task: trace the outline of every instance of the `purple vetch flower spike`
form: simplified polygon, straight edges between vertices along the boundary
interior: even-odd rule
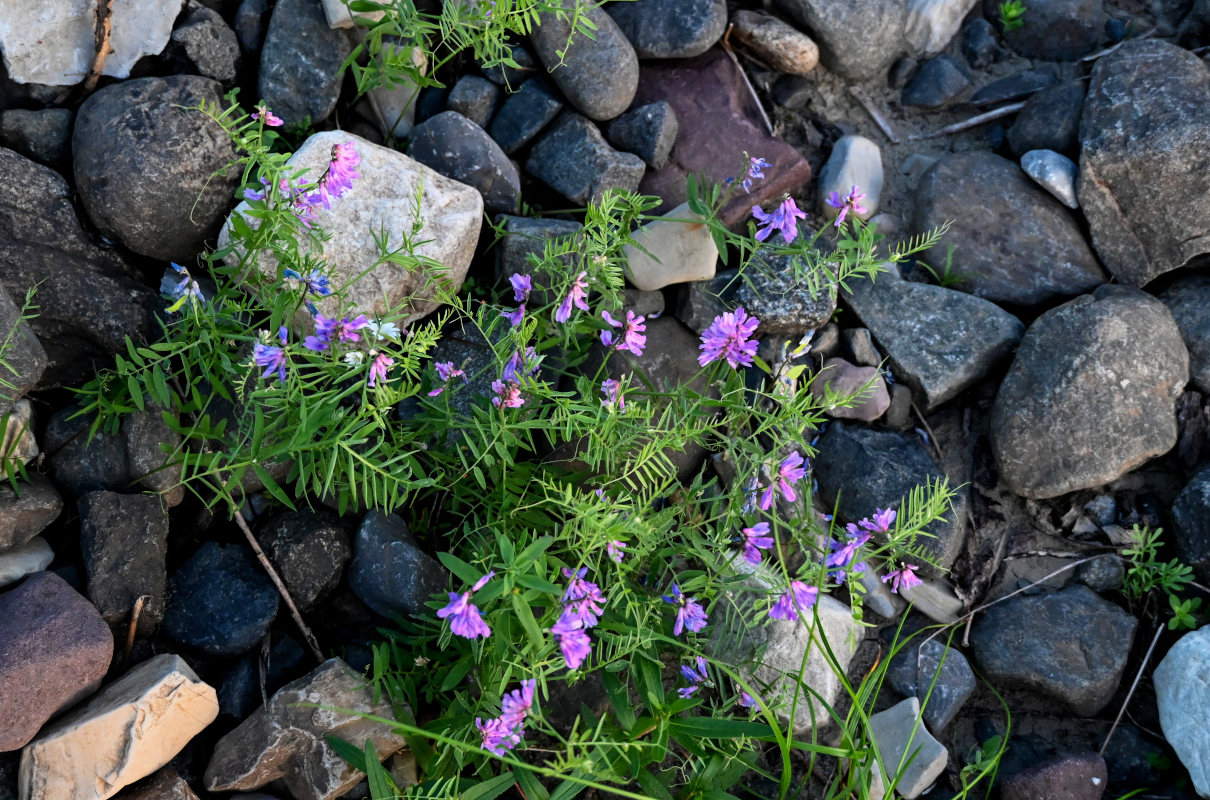
[[[742,181],[741,185],[744,189],[746,193],[750,193],[752,182],[757,179],[763,179],[765,176],[762,170],[772,165],[764,159],[749,156],[749,163],[747,177]]]
[[[502,370],[502,380],[512,382],[520,382],[522,375],[531,376],[538,372],[542,358],[538,356],[534,347],[530,346],[525,351],[515,350]]]
[[[612,540],[606,544],[606,550],[608,557],[620,565],[623,561],[624,555],[623,550],[627,547],[626,543],[619,540]]]
[[[794,483],[802,480],[805,475],[804,459],[795,449],[780,464],[778,471],[762,495],[760,503],[760,508],[767,511],[771,508],[778,490],[787,501],[792,502],[797,501],[797,494],[793,487]]]
[[[839,210],[834,226],[838,228],[842,225],[846,217],[850,213],[857,215],[866,213],[867,209],[859,204],[860,200],[866,197],[865,193],[861,192],[858,186],[853,185],[849,194],[842,198],[837,191],[832,191],[825,202],[830,206]]]
[[[502,701],[502,713],[500,719],[512,728],[518,729],[533,710],[534,696],[536,684],[536,679],[526,679],[521,681],[521,687],[506,694]]]
[[[520,325],[524,318],[526,311],[526,307],[524,303],[516,309],[512,311],[502,311],[502,316],[509,322],[511,327],[516,327]]]
[[[625,402],[624,397],[620,391],[620,382],[613,379],[605,379],[601,385],[601,390],[605,396],[604,403],[607,408],[611,408],[616,404],[619,411],[624,411]]]
[[[755,236],[756,240],[762,242],[766,240],[775,230],[780,232],[786,244],[791,244],[798,235],[797,219],[806,219],[806,214],[797,208],[796,204],[792,197],[787,197],[774,211],[766,213],[758,206],[752,206],[752,213],[763,227],[758,229]]]
[[[742,305],[733,312],[727,312],[715,318],[710,326],[701,336],[699,365],[704,366],[711,362],[725,360],[733,368],[752,365],[757,351],[758,342],[751,338],[759,325],[759,319],[747,315]]]
[[[173,286],[171,277],[165,277],[161,283],[161,291],[170,296],[176,298],[176,302],[167,308],[168,312],[173,313],[179,310],[187,303],[200,304],[205,300],[199,283],[190,274],[188,269],[174,262],[170,262],[171,268],[182,278]]]
[[[684,595],[677,584],[673,582],[669,595],[662,596],[663,601],[677,606],[676,618],[673,633],[678,636],[686,629],[696,633],[703,629],[708,621],[707,615],[704,609],[696,599]]]
[[[843,543],[833,539],[829,539],[829,546],[832,552],[825,558],[825,565],[836,582],[840,584],[844,582],[849,572],[858,573],[865,571],[866,565],[862,562],[856,562],[857,553],[860,547],[865,545],[871,539],[871,535],[850,522],[847,526],[847,534]]]
[[[860,527],[868,531],[876,533],[885,533],[889,532],[891,527],[894,523],[897,513],[895,509],[886,509],[884,510],[877,510],[872,521],[868,519],[864,519],[859,522]]]
[[[917,576],[915,570],[919,568],[914,565],[903,563],[899,570],[893,571],[882,577],[882,583],[891,582],[891,593],[899,593],[899,589],[910,589],[920,585],[924,582]]]
[[[371,365],[367,385],[371,388],[375,386],[377,381],[385,381],[388,368],[394,364],[394,359],[388,357],[385,352],[379,352],[375,357]]]
[[[756,712],[761,712],[761,707],[757,701],[746,691],[742,691],[738,701],[738,705],[745,708],[748,708]]]
[[[264,104],[258,106],[256,111],[252,113],[251,118],[255,120],[263,122],[265,126],[274,127],[279,127],[284,124],[283,120],[279,118],[266,108]]]
[[[287,361],[283,348],[258,343],[254,346],[253,353],[254,363],[258,366],[266,368],[261,378],[267,379],[270,375],[276,373],[280,382],[284,383],[286,379]]]
[[[320,297],[324,297],[332,294],[329,279],[321,273],[320,269],[312,269],[304,276],[295,270],[287,268],[283,272],[283,277],[304,284],[305,291]]]
[[[476,718],[475,723],[482,737],[481,747],[486,750],[496,755],[502,755],[516,746],[520,741],[521,731],[515,730],[504,718],[493,718],[484,723],[480,718]]]
[[[602,330],[600,334],[600,340],[604,346],[615,346],[615,340],[617,349],[630,352],[637,356],[641,356],[646,344],[645,327],[645,317],[636,315],[632,310],[627,310],[625,322],[615,320],[608,312],[603,310],[600,314],[607,324],[616,328],[622,328],[622,334],[620,340],[616,340],[612,331]]]
[[[798,620],[800,611],[804,612],[815,604],[818,596],[818,589],[799,581],[792,581],[787,591],[775,603],[769,612],[769,616],[774,619],[793,621]]]
[[[514,274],[510,276],[509,280],[514,292],[514,300],[518,303],[526,303],[532,290],[532,280],[529,275],[521,274]]]
[[[440,619],[450,618],[450,627],[453,634],[472,639],[490,636],[491,630],[482,619],[478,607],[471,602],[472,595],[478,592],[494,575],[494,571],[489,571],[473,585],[469,591],[461,594],[450,592],[448,605],[436,612]]]
[[[470,384],[463,370],[454,368],[453,362],[436,362],[434,366],[439,379],[443,382],[442,386],[428,392],[428,396],[433,397],[440,395],[445,389],[444,383],[455,377],[462,377],[465,383]]]
[[[766,535],[770,532],[770,526],[768,522],[760,522],[751,527],[742,529],[743,553],[745,560],[754,565],[760,563],[762,558],[760,551],[772,547],[775,539]]]
[[[571,310],[573,305],[583,311],[590,310],[586,302],[587,294],[587,271],[582,271],[574,281],[571,288],[560,304],[555,314],[555,322],[564,323],[570,318]]]
[[[258,191],[246,187],[243,191],[243,196],[246,201],[259,201],[264,200],[266,193],[264,190]]]
[[[505,408],[519,408],[525,403],[524,399],[521,395],[519,384],[513,381],[506,382],[498,380],[492,383],[491,387],[496,396],[491,399],[494,406]]]
[[[578,669],[591,652],[591,641],[583,627],[583,621],[565,609],[560,618],[550,630],[557,637],[559,646],[567,667],[571,669]]]
[[[690,682],[690,686],[678,689],[678,693],[681,698],[686,699],[693,695],[701,686],[709,681],[707,660],[699,655],[696,659],[696,668],[686,665],[681,665],[681,674]]]

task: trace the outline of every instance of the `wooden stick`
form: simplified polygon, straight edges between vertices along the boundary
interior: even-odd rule
[[[1116,44],[1097,52],[1083,57],[1080,62],[1087,62],[1094,61],[1117,50],[1128,41],[1134,41],[1148,38],[1156,32],[1157,28],[1154,24],[1150,29],[1139,36],[1128,39],[1124,39]]]
[[[1098,753],[1103,756],[1111,738],[1125,711],[1139,682],[1161,634],[1165,627],[1161,625],[1157,629],[1138,671],[1113,723]]]
[[[112,22],[112,15],[114,0],[105,0],[104,5],[98,5],[97,14],[97,24],[98,30],[96,52],[91,70],[85,82],[84,87],[87,92],[95,88],[108,55],[112,51],[110,45]]]
[[[133,608],[124,650],[123,661],[128,661],[131,655],[135,640],[137,627],[146,602],[151,599],[151,595],[140,595],[135,602]]]
[[[937,137],[957,133],[1018,112],[1024,107],[1025,102],[1021,101],[976,116],[961,122],[950,125],[931,133],[911,135],[908,140],[917,140]]]
[[[846,88],[852,97],[853,96],[869,115],[889,141],[894,144],[898,144],[901,142],[894,132],[889,123],[868,98],[862,93],[858,87],[851,85]]]
[[[729,24],[722,41],[723,49],[734,64],[760,113],[769,134],[773,135],[774,131],[772,123],[765,110],[754,88],[732,49],[728,39],[733,26]]]

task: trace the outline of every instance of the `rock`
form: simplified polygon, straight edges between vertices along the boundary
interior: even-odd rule
[[[1195,474],[1177,496],[1172,506],[1172,519],[1175,530],[1172,538],[1181,562],[1193,568],[1199,580],[1206,580],[1210,573],[1210,480],[1210,467]]]
[[[902,384],[895,384],[890,387],[890,404],[883,422],[889,427],[898,430],[907,430],[910,426],[910,421],[912,398],[910,389]]]
[[[70,133],[74,114],[70,109],[51,108],[36,111],[15,109],[0,112],[0,141],[6,146],[31,159],[50,166],[55,166],[65,162],[69,154]]]
[[[896,60],[892,66],[887,78],[888,88],[895,90],[903,89],[915,75],[919,67],[919,62],[911,57],[905,56]]]
[[[1040,797],[1049,800],[1100,800],[1108,785],[1108,773],[1105,759],[1093,751],[1077,754],[1064,754],[1028,767],[1024,770],[1002,779],[999,784],[1001,800],[1035,800]]]
[[[447,108],[451,111],[457,112],[481,128],[486,129],[500,95],[500,89],[487,79],[472,75],[466,75],[459,79],[450,92],[447,102]]]
[[[396,82],[371,89],[367,95],[371,111],[378,121],[377,130],[384,139],[391,137],[402,139],[410,135],[416,120],[417,109],[421,88],[413,77],[400,73]],[[422,48],[397,37],[384,37],[383,48],[393,48],[397,53],[391,57],[396,59],[409,58],[420,76],[427,72],[427,58]],[[384,56],[379,56],[380,62]],[[358,12],[359,16],[365,12]]]
[[[842,78],[855,81],[864,81],[883,73],[904,50],[904,27],[906,20],[907,0],[878,0],[858,4],[828,0],[778,0],[777,5],[797,25],[813,32],[815,39],[821,48],[824,66]]]
[[[1027,69],[993,82],[981,88],[972,95],[970,102],[976,105],[989,105],[1027,97],[1057,84],[1059,80],[1052,69],[1033,70]]]
[[[924,62],[902,91],[902,105],[924,108],[939,108],[953,104],[971,85],[970,80],[955,60],[948,56],[939,56]]]
[[[982,17],[976,17],[966,24],[962,30],[961,50],[971,67],[978,70],[984,69],[996,61],[1001,55],[1001,49],[997,40],[996,30],[992,24]]]
[[[1028,689],[1063,703],[1074,713],[1085,718],[1096,714],[1110,701],[1122,677],[1138,620],[1081,584],[1073,584],[1057,592],[1035,595],[1018,595],[990,607],[975,619],[970,638],[973,655],[980,670],[996,687]]]
[[[1048,150],[1068,154],[1076,154],[1079,146],[1078,131],[1086,94],[1086,86],[1084,81],[1077,80],[1043,89],[1030,97],[1007,132],[1007,140],[1010,150],[1019,158],[1031,150]]]
[[[534,77],[539,77],[539,63],[527,48],[520,44],[505,45],[509,51],[509,56],[517,67],[500,64],[490,68],[481,68],[484,76],[497,85],[505,88],[511,92],[516,92],[521,85]]]
[[[866,194],[860,204],[868,210],[863,214],[853,214],[867,221],[878,212],[883,184],[883,168],[880,149],[876,143],[860,135],[846,135],[837,140],[825,165],[820,171],[816,195],[818,212],[827,220],[834,220],[840,211],[825,202],[833,191],[843,198],[849,193],[854,185]]]
[[[23,800],[107,800],[126,786],[155,772],[180,752],[190,740],[217,718],[218,706],[214,689],[200,680],[186,662],[177,655],[160,654],[136,666],[82,705],[43,729],[23,752],[20,773],[20,793]]]
[[[1200,797],[1210,794],[1210,768],[1204,756],[1210,746],[1210,733],[1204,724],[1204,710],[1210,702],[1207,683],[1202,679],[1210,665],[1210,627],[1204,627],[1185,634],[1173,645],[1154,671],[1153,679],[1160,720],[1165,738],[1189,773],[1195,789]]]
[[[28,464],[40,455],[41,451],[33,432],[32,405],[28,399],[23,398],[17,401],[9,412],[0,417],[0,423],[3,427],[0,446],[0,464],[7,460],[9,466],[15,467],[19,464]],[[0,531],[4,523],[0,522]],[[0,542],[4,536],[0,534]]]
[[[132,786],[123,796],[123,800],[199,800],[187,782],[176,772],[171,767],[160,770],[151,777]]]
[[[1089,291],[1107,280],[1085,240],[1076,218],[1047,192],[1036,185],[1019,167],[1006,159],[983,151],[944,156],[922,176],[916,190],[916,204],[911,227],[913,234],[921,234],[948,221],[954,224],[938,246],[923,254],[923,259],[938,272],[945,268],[946,243],[955,243],[951,269],[960,277],[955,287],[995,302],[1032,306],[1062,297]]]
[[[895,787],[895,792],[908,800],[922,795],[944,771],[948,760],[948,750],[933,737],[921,722],[920,701],[914,696],[886,710],[872,715],[869,721],[869,733],[879,750],[881,761],[887,772],[898,777]]]
[[[530,40],[539,58],[560,90],[580,113],[592,120],[607,120],[618,116],[628,108],[634,98],[639,76],[638,60],[634,49],[614,20],[601,7],[584,7],[577,10],[583,24],[591,24],[595,30],[592,39],[577,33],[573,38],[570,17],[561,19],[553,12],[540,13],[540,23],[530,32]],[[562,0],[564,9],[572,10],[568,0]]]
[[[138,598],[145,597],[138,628],[143,635],[150,635],[162,619],[167,578],[166,565],[169,519],[158,497],[147,495],[126,495],[102,491],[85,494],[78,502],[81,528],[81,545],[88,582],[88,595],[108,624],[115,625],[128,621]]]
[[[942,579],[927,579],[917,586],[900,589],[901,596],[910,603],[912,609],[919,612],[930,619],[944,625],[956,623],[964,609],[963,601],[958,598],[951,585]]]
[[[345,566],[352,554],[348,534],[338,520],[325,514],[307,511],[285,512],[275,517],[259,535],[262,545],[296,603],[303,611],[313,607],[336,589]]]
[[[1079,201],[1089,225],[1095,250],[1107,267],[1120,281],[1140,285],[1210,252],[1210,185],[1198,177],[1210,170],[1210,127],[1204,113],[1210,102],[1210,73],[1205,64],[1188,52],[1162,41],[1131,41],[1095,64],[1081,123]]]
[[[914,697],[924,706],[923,720],[930,730],[940,732],[950,724],[976,689],[975,676],[966,659],[956,648],[949,647],[939,638],[927,639],[927,629],[907,642],[891,659],[887,672],[887,678],[896,691],[908,698]],[[883,635],[883,644],[890,647],[894,636]]]
[[[801,76],[791,75],[782,75],[775,82],[772,89],[773,101],[779,106],[792,110],[801,110],[811,103],[815,94],[815,82]]]
[[[218,12],[204,6],[191,7],[185,16],[184,22],[172,32],[172,41],[182,47],[186,55],[195,66],[200,74],[229,86],[236,80],[240,52],[239,43],[235,33],[226,23]]]
[[[714,276],[719,252],[705,223],[679,220],[699,219],[685,203],[664,215],[666,219],[649,221],[633,234],[637,245],[627,245],[623,250],[627,260],[627,277],[634,286],[644,291],[653,291],[670,285],[710,279]]]
[[[11,585],[26,576],[46,569],[54,559],[54,553],[48,543],[41,536],[35,536],[23,544],[12,548],[0,554],[0,588]]]
[[[496,219],[505,234],[496,247],[496,276],[503,283],[510,275],[530,273],[533,269],[528,257],[533,256],[541,258],[547,243],[575,235],[581,230],[582,226],[579,222],[549,218],[522,217],[502,215]],[[534,275],[534,292],[546,291],[540,284],[544,276]],[[542,296],[534,298],[540,302],[550,302],[554,299]]]
[[[231,656],[242,654],[261,642],[278,612],[278,594],[272,583],[250,553],[239,546],[207,542],[172,575],[163,623],[164,633],[174,640],[212,655]]]
[[[63,507],[63,501],[51,482],[38,471],[29,471],[30,482],[20,484],[20,495],[6,482],[0,484],[0,553],[21,545],[33,538],[58,517]]]
[[[640,85],[635,98],[636,107],[664,99],[674,109],[678,122],[678,134],[667,166],[647,172],[639,188],[642,193],[659,197],[664,201],[653,213],[664,213],[686,201],[686,176],[693,173],[722,184],[727,178],[740,179],[749,166],[743,152],[771,162],[764,179],[755,181],[750,195],[737,191],[719,212],[721,221],[732,228],[749,218],[752,206],[780,202],[783,194],[796,194],[809,183],[812,168],[795,148],[767,134],[760,111],[745,84],[743,74],[721,48],[714,48],[701,56],[687,60],[643,63]]]
[[[855,396],[855,404],[848,407],[824,408],[825,413],[831,418],[856,420],[871,422],[882,416],[890,405],[890,399],[886,384],[876,367],[858,367],[842,359],[834,358],[825,361],[819,374],[809,387],[811,395],[822,400],[827,390],[846,397]]]
[[[674,317],[699,335],[711,325],[715,317],[734,308],[739,283],[737,270],[732,269],[717,273],[713,279],[682,284],[678,288]]]
[[[269,9],[267,0],[242,0],[236,12],[233,25],[240,44],[245,53],[252,54],[259,52],[265,31]]]
[[[942,52],[957,33],[964,19],[979,0],[909,0],[904,32],[904,37],[912,54],[918,56],[930,57]]]
[[[324,738],[330,736],[357,743],[364,752],[367,741],[371,742],[380,761],[406,746],[404,738],[380,723],[332,710],[338,708],[393,719],[393,713],[385,697],[375,703],[369,685],[340,659],[331,659],[309,674],[285,686],[238,727],[218,741],[204,775],[207,790],[215,792],[254,790],[281,779],[295,800],[335,800],[366,776],[343,761]]]
[[[517,90],[507,95],[492,121],[489,130],[491,136],[508,155],[514,154],[531,141],[552,121],[557,117],[564,104],[544,77],[538,76],[527,81]]]
[[[1022,26],[1013,30],[1004,32],[1004,41],[1017,53],[1028,58],[1052,61],[1076,61],[1093,50],[1102,42],[1106,19],[1102,0],[1045,0],[1028,6],[1028,10],[1020,19]],[[984,0],[985,15],[993,18],[998,15],[996,0]]]
[[[279,0],[274,7],[262,49],[257,89],[263,102],[288,125],[322,122],[331,114],[339,96],[343,73],[340,68],[353,46],[348,32],[330,28],[319,0]]]
[[[398,231],[410,231],[417,220],[414,208],[416,186],[421,183],[425,189],[418,215],[424,226],[413,255],[442,264],[447,270],[440,275],[455,291],[464,281],[477,241],[483,212],[482,197],[475,189],[447,178],[396,151],[339,131],[313,134],[287,162],[291,167],[309,170],[312,175],[323,174],[335,144],[352,142],[359,156],[360,177],[345,196],[333,202],[332,209],[317,208],[313,219],[331,238],[314,246],[313,255],[325,259],[331,284],[347,286],[344,299],[369,317],[404,307],[405,318],[395,320],[401,328],[420,319],[440,306],[437,301],[417,299],[432,280],[429,275],[392,264],[382,264],[361,280],[353,281],[371,264],[376,263],[380,252],[373,236],[384,229],[391,234],[387,245],[393,249],[402,246]],[[335,296],[317,301],[319,313],[339,314]],[[257,264],[263,275],[277,276],[277,265],[262,255]],[[309,316],[305,310],[295,320],[309,330]],[[219,240],[220,247],[227,245],[226,228]],[[234,213],[243,213],[247,206],[241,203]]]
[[[164,308],[161,300],[136,277],[115,253],[98,248],[80,225],[72,202],[73,192],[59,173],[0,147],[0,230],[4,230],[5,246],[0,249],[0,283],[18,298],[37,285],[38,314],[29,324],[46,351],[49,362],[41,384],[46,387],[61,383],[85,381],[95,373],[94,358],[103,358],[124,350],[126,335],[140,343],[161,332],[154,311]]]
[[[991,430],[992,447],[1002,480],[1020,496],[1046,498],[1105,484],[1176,445],[1175,403],[1188,377],[1188,357],[1174,320],[1162,302],[1128,287],[1107,285],[1041,315],[1028,330],[996,397]]]
[[[10,414],[17,400],[37,385],[47,367],[47,354],[27,320],[22,318],[22,308],[17,305],[4,287],[0,284],[0,340],[3,344],[3,361],[5,368],[0,376],[4,382],[0,386],[0,415]],[[29,313],[36,316],[36,310],[30,309]],[[4,456],[10,452],[5,448]]]
[[[221,105],[221,86],[211,79],[193,76],[174,76],[167,78],[142,78],[104,87],[88,98],[78,111],[73,138],[74,173],[82,204],[97,227],[138,253],[159,260],[192,263],[207,239],[216,233],[240,178],[236,169],[215,175],[236,159],[234,146],[222,127],[192,107],[204,102]]]
[[[1078,169],[1075,163],[1059,153],[1049,150],[1031,150],[1021,157],[1021,168],[1037,183],[1049,192],[1053,196],[1069,208],[1078,208],[1075,185]]]
[[[1210,394],[1210,304],[1210,276],[1198,275],[1187,275],[1179,278],[1157,295],[1173,315],[1190,356],[1190,383],[1201,392]]]
[[[1073,576],[1075,580],[1086,585],[1094,591],[1099,593],[1117,591],[1121,589],[1125,572],[1125,568],[1122,558],[1114,554],[1107,554],[1098,557],[1077,567]]]
[[[853,291],[845,296],[846,303],[869,330],[888,359],[896,376],[911,388],[928,413],[953,398],[986,376],[991,369],[1010,355],[1024,333],[1024,327],[1018,319],[986,300],[939,286],[905,281],[888,272],[872,282],[862,280],[849,282]],[[913,314],[903,314],[903,308],[913,308]]]
[[[657,101],[633,109],[611,121],[605,129],[605,135],[611,143],[620,150],[638,155],[653,169],[660,169],[666,164],[678,133],[678,121],[673,107],[664,101]]]
[[[17,83],[57,86],[74,86],[90,75],[96,51],[94,33],[99,0],[86,0],[80,3],[46,5],[38,2],[8,5],[0,19],[0,46],[8,76]],[[174,20],[182,7],[182,0],[134,0],[112,8],[109,43],[111,50],[101,69],[101,75],[122,79],[127,78],[135,64],[142,56],[159,54],[168,42]]]
[[[429,615],[428,602],[448,589],[448,575],[441,565],[421,549],[400,517],[372,511],[367,513],[354,539],[353,560],[350,567],[349,584],[354,593],[373,610],[385,617],[395,615],[414,616]]]
[[[759,319],[761,335],[781,335],[799,337],[814,329],[824,327],[836,309],[836,286],[829,281],[810,275],[808,268],[792,255],[777,255],[764,248],[759,248],[753,256],[745,281],[740,282],[736,294],[736,300],[746,311]]]
[[[899,595],[891,592],[887,584],[883,583],[875,571],[867,569],[855,574],[861,585],[861,602],[863,607],[888,620],[897,618],[907,605]]]
[[[645,172],[645,165],[639,157],[628,153],[621,153],[611,148],[591,121],[573,112],[567,111],[537,140],[526,163],[526,170],[575,204],[598,202],[607,189],[637,190]]]
[[[770,14],[743,10],[735,13],[732,18],[733,32],[740,43],[747,47],[755,57],[778,72],[804,76],[810,73],[819,62],[819,48],[810,37]]]
[[[693,57],[704,53],[720,39],[727,24],[727,9],[724,0],[637,0],[633,2],[608,5],[608,12],[634,48],[639,58],[668,59]]]
[[[95,608],[56,574],[41,571],[0,596],[0,753],[19,749],[28,743],[48,719],[60,711],[72,706],[96,690],[108,669],[113,652],[113,637]]]
[[[874,367],[880,366],[883,358],[874,345],[869,328],[848,328],[841,332],[840,337],[843,343],[845,350],[852,359],[853,363],[861,366]]]
[[[267,664],[262,667],[261,652],[250,653],[240,659],[227,674],[218,690],[220,713],[242,721],[263,705],[266,696],[270,696],[289,682],[301,677],[309,671],[313,656],[291,637],[271,632],[271,643],[267,655]]]
[[[407,152],[409,156],[449,178],[474,187],[482,195],[485,209],[489,212],[515,213],[519,205],[521,189],[520,176],[516,167],[482,128],[455,111],[445,111],[415,127]]]

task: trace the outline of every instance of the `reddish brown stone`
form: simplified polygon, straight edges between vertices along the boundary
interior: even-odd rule
[[[760,110],[745,84],[742,73],[721,48],[716,47],[695,58],[669,61],[649,61],[642,64],[638,90],[632,108],[665,99],[676,111],[679,130],[668,164],[659,170],[648,170],[639,191],[663,198],[663,204],[653,213],[663,213],[686,201],[686,174],[694,173],[721,183],[728,177],[744,178],[744,152],[764,158],[773,165],[765,170],[766,179],[755,181],[750,195],[738,189],[721,212],[724,223],[732,227],[748,218],[752,205],[766,205],[786,194],[800,193],[811,180],[811,167],[794,147],[768,134],[761,117]]]

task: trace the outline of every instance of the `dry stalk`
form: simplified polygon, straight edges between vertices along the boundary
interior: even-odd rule
[[[97,16],[96,52],[91,70],[84,83],[85,90],[90,91],[94,89],[99,79],[107,57],[112,51],[110,44],[112,25],[112,16],[114,0],[107,0],[102,4],[98,4]]]

